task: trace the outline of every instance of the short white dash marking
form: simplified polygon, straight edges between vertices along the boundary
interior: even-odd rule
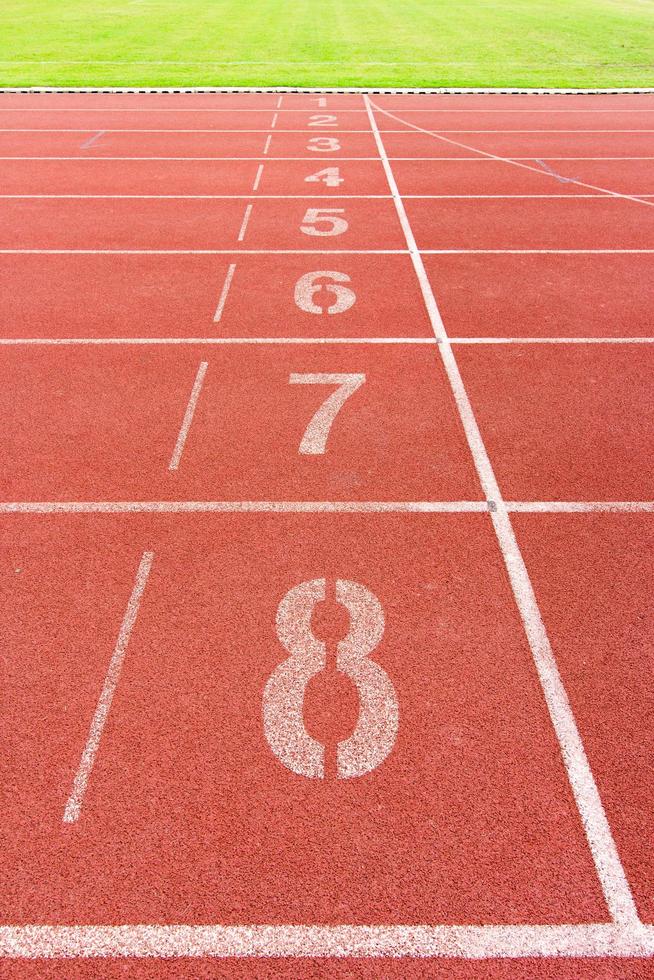
[[[193,386],[173,453],[168,467],[170,471],[175,471],[178,469],[181,457],[198,402],[208,365],[208,362],[202,361],[199,366]]]
[[[276,108],[279,109],[282,107],[283,97],[283,95],[280,95],[278,99]]]
[[[218,304],[213,318],[214,322],[219,322],[222,316],[235,271],[236,268],[236,264],[232,262],[229,266],[220,296]]]
[[[255,193],[258,189],[262,176],[264,168],[264,164],[259,164],[253,185],[252,189]]]
[[[139,565],[134,585],[121,626],[113,654],[111,658],[101,693],[91,724],[88,737],[73,784],[72,792],[66,804],[63,819],[63,823],[71,823],[78,820],[89,779],[119,679],[127,647],[137,616],[141,600],[150,571],[153,559],[153,552],[144,552]]]
[[[246,207],[243,220],[238,235],[238,242],[243,242],[252,211],[253,205],[249,203]]]
[[[278,119],[279,118],[278,113],[275,113],[273,117],[271,125],[271,129],[275,129]]]
[[[264,146],[263,155],[267,155],[268,154],[272,138],[272,134],[269,134],[266,139]]]

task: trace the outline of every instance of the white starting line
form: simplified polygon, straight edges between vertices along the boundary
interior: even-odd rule
[[[0,927],[0,955],[17,958],[174,957],[435,957],[471,959],[542,957],[647,957],[654,955],[654,927],[647,925],[584,924],[580,925],[533,925],[443,926],[409,925],[386,926],[360,925],[313,926],[307,925],[171,925],[59,926],[33,925]]]

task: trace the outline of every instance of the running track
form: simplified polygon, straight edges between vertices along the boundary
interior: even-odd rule
[[[0,244],[3,615],[2,731],[5,747],[1,952],[6,976],[292,976],[649,977],[654,944],[654,734],[652,726],[652,382],[654,367],[654,96],[400,96],[3,94],[0,98]],[[70,973],[52,957],[80,957]]]

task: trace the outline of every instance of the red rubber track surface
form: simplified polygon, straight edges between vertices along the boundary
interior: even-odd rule
[[[653,741],[651,692],[653,504],[654,96],[119,95],[0,95],[0,348],[2,620],[3,860],[0,905],[0,972],[7,977],[648,977],[654,952]],[[323,582],[307,613],[283,610],[294,590]],[[275,683],[288,657],[294,684],[275,702]],[[345,749],[361,731],[355,772],[345,772]],[[344,651],[349,641],[361,666],[349,674]],[[343,583],[356,583],[358,599],[347,608]],[[307,746],[323,761],[312,771]]]

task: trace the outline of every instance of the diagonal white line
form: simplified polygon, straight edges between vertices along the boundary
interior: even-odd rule
[[[236,263],[229,264],[229,266],[215,313],[213,318],[214,322],[219,322],[222,316],[235,271],[236,267]]]
[[[150,571],[153,559],[153,552],[145,552],[141,558],[134,585],[120,629],[115,647],[107,672],[96,710],[91,723],[88,737],[73,784],[72,792],[66,804],[63,817],[63,823],[76,822],[79,818],[89,778],[91,773],[119,679],[127,647],[137,616],[141,600]]]
[[[491,518],[531,650],[553,726],[558,739],[562,756],[610,914],[616,923],[639,925],[638,913],[617,849],[540,613],[528,572],[515,537],[509,514],[494,473],[444,325],[380,134],[369,97],[365,94],[364,99],[381,159],[435,335],[440,341],[438,347],[459,413],[478,476],[491,510]]]
[[[194,415],[209,362],[202,361],[199,366],[175,446],[171,458],[168,469],[175,472],[178,469],[182,454],[188,434]]]
[[[237,240],[241,242],[244,240],[247,228],[253,208],[253,204],[248,204],[245,209],[243,220],[239,231]]]
[[[478,154],[484,158],[508,164],[532,171],[556,179],[560,178],[556,175],[547,173],[540,168],[521,162],[516,158],[509,158],[488,152],[441,135],[437,132],[427,130],[403,119],[394,114],[371,103],[375,109],[411,129],[441,141],[467,150]],[[566,178],[567,182],[596,191],[604,195],[632,201],[654,208],[654,202],[584,182],[574,178]]]

